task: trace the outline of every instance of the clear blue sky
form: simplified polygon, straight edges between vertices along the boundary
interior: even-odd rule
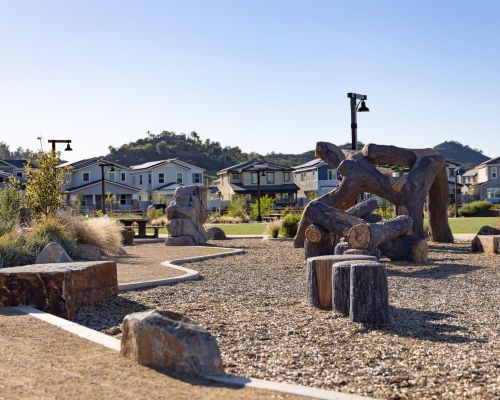
[[[145,136],[146,131],[198,132],[202,137],[250,151],[302,152],[313,148],[318,140],[344,143],[350,140],[348,91],[366,94],[371,112],[359,115],[359,139],[364,142],[383,143],[409,147],[429,147],[446,140],[456,140],[483,150],[489,156],[500,156],[500,47],[500,1],[238,1],[122,1],[45,1],[0,0],[0,139],[12,147],[38,148],[36,137],[73,139],[74,152],[63,156],[72,160],[106,153],[108,145],[117,146]]]

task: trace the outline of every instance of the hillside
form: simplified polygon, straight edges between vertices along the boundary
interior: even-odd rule
[[[491,158],[486,156],[480,150],[472,148],[468,146],[455,141],[446,141],[433,147],[436,150],[441,154],[448,160],[456,162],[462,164],[465,169],[469,169]]]
[[[264,159],[271,162],[288,166],[296,166],[314,159],[314,151],[310,150],[300,154],[286,154],[273,152],[263,155],[254,152],[248,153],[243,152],[239,147],[221,146],[220,142],[213,142],[208,139],[203,140],[196,132],[192,132],[188,135],[165,131],[159,134],[148,133],[147,137],[121,146],[117,148],[109,147],[109,154],[105,157],[110,160],[127,166],[141,164],[146,162],[172,158],[177,158],[206,169],[208,175],[215,175],[219,170],[238,163],[254,159]],[[448,159],[462,164],[467,170],[489,158],[479,151],[454,141],[447,141],[433,147]],[[339,146],[343,148],[350,148],[350,142]],[[358,148],[362,147],[364,143],[358,142]]]

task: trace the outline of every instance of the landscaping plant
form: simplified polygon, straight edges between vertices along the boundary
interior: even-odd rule
[[[14,228],[19,222],[19,215],[22,202],[22,194],[19,188],[19,182],[16,180],[9,180],[0,191],[0,235]]]
[[[484,200],[486,201],[475,201],[465,205],[459,209],[459,214],[462,216],[473,216],[480,213],[480,212],[489,210],[492,206],[491,202]]]
[[[281,221],[277,220],[274,220],[267,225],[266,231],[271,237],[276,238],[280,235],[279,234],[281,227]]]
[[[246,210],[246,204],[245,197],[242,195],[234,195],[231,201],[228,205],[227,212],[229,216],[234,217],[238,217],[243,218],[247,217]]]
[[[301,218],[301,214],[295,213],[291,213],[284,216],[281,221],[281,228],[280,232],[282,236],[287,237],[293,237],[296,235],[299,223]]]
[[[276,201],[276,198],[270,196],[266,194],[266,195],[260,197],[260,207],[261,215],[263,216],[267,215],[272,212],[274,205]],[[258,215],[258,204],[257,199],[255,202],[251,204],[251,216],[255,219]]]

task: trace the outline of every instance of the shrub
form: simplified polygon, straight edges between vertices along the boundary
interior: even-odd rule
[[[19,223],[19,216],[22,199],[22,195],[19,189],[17,181],[11,181],[5,185],[0,191],[0,235],[14,228]]]
[[[66,251],[70,257],[74,257],[78,255],[78,251],[76,239],[73,231],[66,221],[54,218],[46,218],[35,224],[31,231],[27,234],[26,241],[26,245],[37,254],[50,242],[58,242]]]
[[[274,238],[277,238],[279,234],[281,227],[281,221],[275,220],[274,220],[267,225],[267,229],[266,230],[269,235]]]
[[[121,230],[123,227],[119,222],[113,219],[105,217],[93,218],[83,220],[75,218],[71,222],[71,228],[74,232],[74,236],[79,243],[84,244],[91,244],[98,247],[102,254],[107,255],[113,255],[117,254],[122,245],[122,239]]]
[[[390,219],[394,217],[394,207],[392,206],[379,206],[375,211],[375,213],[378,213],[382,218],[384,220]]]
[[[465,205],[459,209],[459,214],[462,216],[472,216],[477,214],[483,211],[485,211],[489,210],[492,206],[492,204],[488,201],[475,201]]]
[[[147,218],[150,221],[157,217],[156,211],[158,211],[153,207],[151,207],[147,209],[146,216],[146,220]]]
[[[245,199],[243,195],[234,195],[231,201],[228,205],[227,211],[229,216],[234,217],[242,217],[240,218],[246,217],[246,204]]]
[[[20,229],[13,229],[0,236],[0,268],[29,264],[34,261],[36,255],[29,252],[29,248],[26,245],[25,237]]]
[[[276,198],[274,198],[266,194],[266,195],[260,197],[260,203],[261,215],[264,216],[270,213],[271,213],[272,209],[273,209]],[[251,214],[254,219],[258,216],[258,204],[257,200],[252,204],[251,205]]]
[[[289,214],[285,215],[281,221],[281,228],[280,232],[282,236],[287,237],[293,237],[296,235],[298,226],[299,223],[301,218],[301,214],[295,213],[291,213],[293,214]]]
[[[222,215],[218,213],[213,213],[215,214],[211,214],[207,220],[208,223],[228,223],[232,224],[241,223],[247,223],[249,222],[249,218],[246,214],[242,216],[235,217],[227,215]]]
[[[158,216],[154,219],[150,221],[150,224],[154,226],[166,226],[168,221],[167,216],[165,215],[160,215],[162,216]]]

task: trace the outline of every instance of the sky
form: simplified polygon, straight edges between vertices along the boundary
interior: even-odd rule
[[[500,155],[500,75],[500,1],[367,1],[191,0],[176,1],[74,0],[52,1],[0,0],[0,140],[12,147],[39,149],[38,139],[72,139],[74,152],[63,153],[69,161],[106,154],[109,145],[115,147],[164,130],[188,133],[195,130],[203,138],[218,141],[224,146],[239,146],[243,151],[297,153],[313,149],[317,140],[341,144],[350,141],[350,115],[347,92],[366,94],[370,112],[358,114],[358,137],[359,141],[416,148],[433,146],[446,140],[455,140],[482,150],[491,157]]]

